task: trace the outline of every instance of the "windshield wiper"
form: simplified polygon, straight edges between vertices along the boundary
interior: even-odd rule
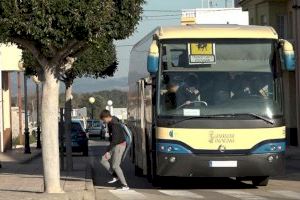
[[[195,119],[201,119],[218,118],[226,118],[240,116],[246,115],[249,116],[259,119],[263,120],[264,121],[273,125],[275,122],[273,120],[263,116],[253,113],[235,113],[231,114],[227,114],[211,115],[195,116],[182,119],[178,120],[173,122],[172,125],[185,121]]]
[[[236,115],[248,115],[254,117],[258,119],[260,119],[264,120],[264,121],[269,123],[273,125],[275,123],[274,120],[271,119],[254,113],[240,113],[238,114],[233,114]]]
[[[213,115],[211,116],[218,117],[229,117],[240,116],[245,115],[257,118],[257,119],[261,119],[266,122],[272,124],[276,123],[271,119],[254,113],[234,113],[232,114],[227,114]]]
[[[185,119],[181,119],[174,121],[176,120],[172,121],[171,125],[172,123],[172,125],[185,121],[195,119],[200,119],[211,118],[211,116],[192,116],[194,117],[183,118]]]

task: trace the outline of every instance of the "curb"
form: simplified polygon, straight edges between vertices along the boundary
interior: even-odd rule
[[[83,199],[86,200],[94,200],[96,199],[94,186],[92,178],[92,167],[90,163],[91,162],[87,162],[86,167],[85,184],[85,189]]]
[[[38,158],[42,155],[42,151],[36,153],[35,154],[28,158],[20,160],[19,162],[18,160],[18,163],[23,164],[27,164],[34,160]]]

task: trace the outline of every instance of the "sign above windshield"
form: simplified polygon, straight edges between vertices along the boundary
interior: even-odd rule
[[[190,65],[203,64],[215,64],[216,62],[216,58],[215,43],[188,43],[189,62]]]

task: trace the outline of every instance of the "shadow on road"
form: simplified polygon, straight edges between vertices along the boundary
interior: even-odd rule
[[[247,182],[240,182],[230,178],[182,178],[174,177],[162,178],[158,187],[153,187],[151,183],[149,183],[146,177],[136,177],[134,171],[134,167],[130,160],[127,158],[122,165],[123,170],[129,186],[134,189],[151,189],[155,188],[168,189],[257,189],[253,185]],[[107,142],[93,141],[90,147],[91,164],[93,169],[93,178],[94,184],[97,189],[119,186],[118,183],[111,185],[107,183],[111,178],[110,176],[100,164],[100,158],[104,153],[106,148]]]

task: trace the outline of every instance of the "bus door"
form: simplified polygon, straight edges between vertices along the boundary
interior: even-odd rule
[[[143,173],[146,174],[147,172],[147,165],[146,146],[146,141],[145,122],[145,84],[144,79],[140,79],[138,82],[138,103],[140,123],[139,129],[138,144],[139,148],[138,149],[138,155],[137,157],[138,165],[142,170],[143,168]]]

